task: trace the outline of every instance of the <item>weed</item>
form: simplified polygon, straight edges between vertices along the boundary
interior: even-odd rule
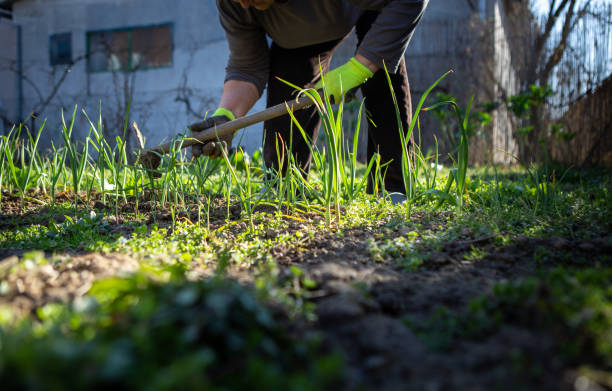
[[[39,129],[34,139],[28,130],[27,132],[28,142],[23,142],[19,140],[20,135],[22,131],[22,126],[13,129],[6,138],[3,147],[4,156],[9,170],[10,176],[19,192],[22,210],[24,207],[24,199],[29,188],[34,184],[41,174],[40,167],[38,166],[37,149],[41,134],[44,127],[44,122]],[[15,155],[19,156],[16,162]]]
[[[416,270],[423,264],[424,254],[420,251],[419,244],[419,236],[417,232],[411,231],[405,235],[399,236],[392,239],[385,239],[380,243],[373,238],[369,238],[367,243],[371,258],[375,261],[384,262],[392,262],[402,266],[410,270]]]
[[[499,284],[494,287],[490,295],[477,298],[471,301],[462,311],[453,313],[444,308],[440,308],[424,323],[419,323],[407,317],[406,323],[416,331],[434,348],[450,349],[459,339],[481,338],[496,332],[501,326],[510,324],[550,331],[559,343],[557,347],[567,361],[584,360],[610,365],[612,350],[610,330],[612,330],[612,314],[610,306],[612,295],[612,270],[608,268],[583,270],[557,268],[545,274],[541,280],[530,278],[522,282]]]
[[[214,280],[206,283],[171,280],[162,284],[152,281],[142,273],[126,279],[108,279],[96,283],[88,295],[71,306],[52,304],[38,310],[41,326],[35,328],[30,322],[0,329],[2,368],[0,378],[5,387],[12,389],[25,388],[103,388],[118,384],[131,388],[173,388],[179,386],[213,389],[244,388],[256,384],[266,389],[295,389],[314,390],[328,388],[340,380],[341,362],[337,356],[324,354],[315,340],[299,342],[291,339],[280,329],[272,313],[249,291],[235,283],[222,280]],[[167,269],[170,275],[180,275],[180,271]],[[60,327],[68,321],[71,327]],[[237,370],[242,376],[235,376]]]

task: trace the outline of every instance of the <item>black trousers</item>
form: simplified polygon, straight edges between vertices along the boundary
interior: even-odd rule
[[[365,99],[365,106],[368,117],[368,161],[377,151],[381,156],[381,164],[390,162],[386,169],[385,187],[389,192],[396,191],[404,193],[401,167],[402,151],[395,109],[384,70],[382,69],[360,87]],[[278,77],[299,86],[306,86],[317,81],[320,76],[319,63],[325,73],[328,70],[332,56],[342,39],[293,49],[284,49],[272,42],[270,50],[270,74],[268,82],[267,107],[293,99],[296,90],[277,79]],[[264,159],[268,167],[279,169],[277,150],[281,151],[283,147],[288,149],[290,141],[295,161],[308,173],[312,156],[307,144],[296,128],[290,135],[291,117],[287,115],[264,122]],[[402,58],[398,71],[394,74],[390,74],[400,113],[403,128],[406,132],[412,116],[411,98],[405,62]],[[321,121],[315,107],[311,107],[293,113],[311,140],[316,140],[320,129]],[[362,40],[379,13],[366,10],[356,25],[356,33],[359,44]],[[283,166],[288,161],[285,155]]]

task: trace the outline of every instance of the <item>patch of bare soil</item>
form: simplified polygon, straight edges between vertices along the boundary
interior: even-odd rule
[[[436,351],[425,345],[403,322],[404,317],[425,319],[439,306],[460,308],[473,298],[487,293],[495,283],[522,278],[533,274],[538,270],[534,255],[538,249],[574,251],[572,259],[594,263],[598,255],[612,251],[607,238],[577,243],[558,238],[548,239],[520,239],[512,245],[499,248],[489,243],[491,238],[452,242],[442,246],[442,250],[431,254],[419,271],[409,271],[392,263],[374,263],[370,259],[366,242],[372,232],[356,229],[338,237],[334,235],[322,235],[299,248],[276,250],[274,255],[285,268],[295,264],[317,283],[316,299],[318,320],[316,329],[324,334],[328,344],[343,352],[350,368],[353,389],[365,385],[372,389],[391,390],[441,390],[456,389],[487,390],[534,389],[553,390],[574,389],[572,376],[557,358],[556,347],[549,336],[530,330],[506,326],[484,340],[463,341],[449,351]],[[487,255],[478,261],[466,262],[463,255],[476,244],[487,248]]]
[[[0,260],[0,277],[2,277],[2,288],[5,292],[0,296],[0,305],[9,305],[18,317],[29,314],[36,316],[36,309],[49,303],[62,302],[70,302],[87,293],[94,281],[100,279],[137,271],[139,267],[138,262],[127,256],[119,254],[103,255],[94,253],[82,255],[57,257],[53,262],[30,268],[27,264],[19,264],[17,256],[13,256]],[[11,273],[7,272],[12,269]]]
[[[98,194],[94,192],[88,199],[85,194],[81,194],[77,201],[78,211],[81,215],[90,211],[102,212],[114,218],[113,223],[120,224],[136,220],[149,224],[172,221],[172,219],[207,220],[218,222],[240,218],[241,208],[237,202],[230,202],[229,208],[224,197],[219,196],[209,199],[202,197],[199,204],[192,200],[187,202],[183,207],[174,207],[174,203],[170,202],[163,206],[157,201],[157,197],[146,191],[137,200],[133,197],[129,197],[127,202],[119,200],[116,206],[112,197],[108,197],[105,204]],[[56,195],[56,203],[52,206],[48,195],[34,192],[30,192],[24,201],[23,209],[19,194],[4,192],[2,196],[0,215],[0,229],[37,224],[48,225],[51,220],[59,223],[64,221],[66,215],[74,216],[74,209],[71,204],[75,201],[71,193],[60,193]]]
[[[305,333],[320,332],[329,346],[342,352],[348,367],[349,389],[406,390],[447,390],[451,389],[488,390],[536,389],[541,390],[573,390],[573,375],[557,357],[557,348],[550,336],[534,331],[507,325],[485,339],[461,341],[449,351],[438,351],[425,344],[404,322],[404,318],[427,319],[439,305],[454,309],[461,308],[473,298],[485,294],[498,282],[518,279],[535,274],[541,268],[550,266],[534,261],[535,254],[564,252],[568,262],[588,265],[594,263],[603,254],[611,254],[610,237],[577,242],[561,238],[540,239],[520,238],[505,246],[494,245],[492,236],[440,244],[439,250],[431,250],[421,269],[409,270],[394,262],[372,262],[367,242],[375,233],[365,229],[353,229],[338,235],[334,233],[320,234],[289,247],[277,246],[270,251],[287,277],[291,275],[290,266],[298,266],[317,286],[307,297],[316,305],[317,323],[306,327]],[[70,262],[57,261],[30,269],[21,267],[10,274],[4,272],[15,266],[17,258],[13,256],[0,260],[0,275],[9,294],[0,295],[0,304],[8,304],[21,314],[35,313],[35,309],[49,302],[70,301],[85,294],[94,280],[136,270],[139,264],[128,256],[118,255],[83,254],[71,256]],[[146,222],[167,222],[172,219],[170,211],[159,211],[145,201],[138,206]],[[228,213],[221,200],[215,200],[210,209],[211,226],[225,224]],[[3,200],[2,215],[24,216],[21,208]],[[251,271],[243,268],[233,274],[230,267],[230,275],[248,284]],[[478,260],[466,261],[465,255],[475,247],[481,249],[484,255]],[[40,222],[41,205],[28,205],[30,218]],[[190,208],[174,216],[196,220],[197,209]],[[91,201],[91,206],[97,209],[111,209],[99,201]],[[240,208],[230,206],[230,218],[240,216]],[[289,230],[303,229],[302,223],[294,222]],[[127,204],[120,210],[125,213],[134,208],[134,204]],[[280,232],[272,231],[268,234],[273,237]]]

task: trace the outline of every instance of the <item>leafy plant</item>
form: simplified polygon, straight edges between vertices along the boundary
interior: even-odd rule
[[[455,125],[455,116],[454,109],[445,102],[452,102],[457,103],[456,98],[449,94],[440,92],[436,92],[435,97],[429,104],[430,107],[424,109],[424,111],[430,111],[439,123],[440,127],[440,133],[439,138],[441,139],[442,149],[453,153],[459,144],[462,136],[462,133],[458,125]],[[491,112],[495,110],[500,104],[496,102],[489,102],[480,105],[476,108],[472,109],[467,123],[466,132],[470,138],[483,135],[485,127],[491,122]],[[464,118],[467,112],[463,109],[460,109],[461,117]]]
[[[41,134],[44,127],[44,122],[36,134],[34,139],[28,130],[28,142],[24,142],[20,140],[20,136],[22,129],[22,124],[17,128],[13,128],[3,143],[3,148],[4,156],[9,169],[9,173],[14,184],[19,191],[21,204],[21,208],[24,209],[24,199],[27,191],[34,183],[40,175],[40,170],[36,170],[37,149]],[[19,157],[15,162],[15,155]]]
[[[298,342],[290,338],[281,330],[277,319],[253,294],[236,283],[220,280],[205,282],[170,281],[163,283],[155,283],[142,274],[128,278],[103,280],[94,285],[89,296],[71,306],[49,305],[37,311],[42,323],[39,327],[27,321],[15,327],[0,328],[0,379],[5,389],[97,389],[110,387],[122,389],[171,389],[184,386],[217,390],[242,388],[319,390],[339,385],[341,364],[337,356],[323,354],[315,341]],[[169,269],[170,275],[179,276],[182,271]]]
[[[62,123],[62,134],[64,142],[64,147],[67,149],[69,166],[72,176],[72,183],[74,195],[74,206],[76,211],[83,177],[88,166],[89,152],[89,143],[85,142],[83,145],[83,151],[79,152],[76,145],[71,141],[77,108],[75,105],[69,126],[67,125],[62,111],[61,119]],[[93,128],[90,128],[86,139],[89,140]]]
[[[553,93],[552,89],[548,86],[544,86],[530,85],[528,89],[516,95],[509,98],[507,106],[510,111],[519,119],[529,120],[531,116],[530,112],[533,107],[539,106],[545,103],[547,98],[550,97]],[[533,126],[525,126],[517,128],[520,135],[525,135],[533,130]]]

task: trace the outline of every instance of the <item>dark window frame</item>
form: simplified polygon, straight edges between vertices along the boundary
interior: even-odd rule
[[[65,32],[63,33],[58,33],[50,35],[49,40],[49,61],[51,66],[64,65],[70,65],[73,63],[72,54],[72,32]],[[68,53],[62,53],[60,46],[63,43],[68,45]]]
[[[87,57],[86,72],[92,74],[114,72],[129,72],[149,70],[173,68],[174,64],[174,50],[175,46],[174,41],[174,23],[170,22],[166,23],[135,26],[111,29],[91,30],[86,32],[86,49]],[[165,27],[169,28],[170,34],[170,64],[157,66],[133,67],[132,64],[132,32],[134,31],[148,29],[159,28],[161,27]],[[91,70],[90,54],[91,56],[91,44],[90,40],[92,35],[107,33],[116,33],[119,32],[128,32],[128,67],[115,70],[111,69],[95,70]]]

